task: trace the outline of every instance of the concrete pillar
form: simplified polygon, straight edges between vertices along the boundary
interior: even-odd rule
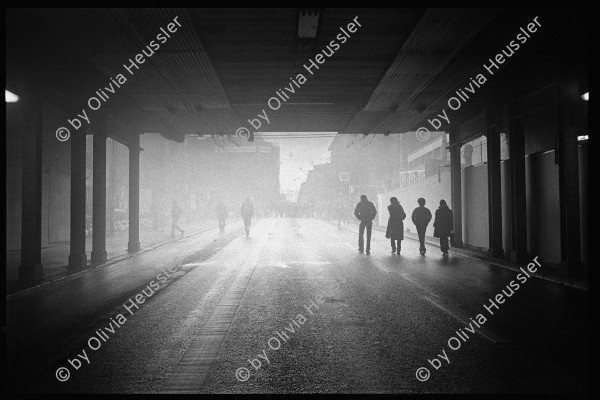
[[[502,217],[501,194],[501,178],[500,135],[499,128],[497,124],[498,118],[495,110],[489,110],[487,114],[487,125],[490,127],[487,129],[488,187],[488,205],[489,227],[489,251],[492,257],[503,258],[504,254],[502,247]]]
[[[450,132],[450,152],[451,174],[451,207],[453,212],[454,224],[455,247],[463,247],[462,232],[462,204],[461,171],[461,163],[460,150],[462,143],[460,143],[460,132],[457,130]]]
[[[511,243],[510,256],[512,262],[519,263],[527,263],[530,259],[527,250],[526,176],[525,169],[525,130],[522,120],[519,116],[522,111],[520,103],[514,103],[510,105],[509,116],[510,122],[508,136],[509,147],[510,181],[511,210],[512,222]]]
[[[23,157],[22,174],[21,261],[19,269],[19,283],[34,283],[40,281],[43,275],[43,269],[41,261],[42,183],[42,158],[43,104],[41,99],[37,97],[30,97],[19,93],[22,97],[18,105],[23,124],[22,137],[22,153]]]
[[[558,88],[558,117],[559,121],[558,144],[559,180],[561,220],[561,248],[563,272],[570,278],[581,278],[583,273],[581,262],[580,206],[579,201],[579,165],[577,136],[579,135],[578,124],[579,108],[582,107],[578,84],[577,77],[572,75],[559,77]]]
[[[87,267],[87,256],[85,250],[85,215],[86,193],[86,131],[77,131],[72,133],[70,138],[71,152],[71,180],[70,223],[70,252],[68,262],[68,268],[71,270],[78,270]]]
[[[580,193],[580,210],[581,214],[580,223],[581,240],[582,244],[581,250],[582,258],[582,262],[584,269],[584,273],[587,278],[589,265],[589,250],[588,227],[589,223],[588,210],[588,178],[588,143],[579,146],[579,159],[580,163],[579,167],[580,173],[579,177]]]
[[[135,252],[140,250],[139,235],[139,155],[140,157],[139,137],[138,133],[131,136],[129,148],[129,235],[128,252]]]
[[[107,261],[106,242],[106,140],[105,114],[98,115],[98,121],[93,128],[93,231],[91,261],[95,264],[101,264]]]
[[[107,194],[107,198],[108,208],[107,212],[108,226],[108,232],[110,236],[114,235],[116,229],[115,224],[115,214],[117,190],[117,183],[116,185],[117,177],[117,144],[115,140],[110,140],[109,154],[109,180]]]

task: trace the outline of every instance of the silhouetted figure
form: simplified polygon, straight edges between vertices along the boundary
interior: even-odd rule
[[[360,220],[359,231],[359,236],[358,243],[359,247],[358,251],[362,253],[364,249],[364,232],[366,227],[367,232],[366,255],[370,254],[370,246],[372,227],[372,221],[377,213],[376,209],[373,203],[367,199],[367,195],[361,195],[361,200],[357,204],[354,213],[355,217]]]
[[[429,209],[424,206],[426,202],[424,198],[420,198],[417,200],[420,207],[414,208],[411,218],[416,227],[420,244],[420,254],[424,256],[426,252],[425,243],[425,235],[427,227],[432,218],[432,215]]]
[[[396,253],[400,255],[401,247],[401,242],[404,238],[404,229],[403,220],[407,217],[397,198],[395,197],[391,197],[388,209],[390,216],[388,222],[386,233],[386,238],[391,239],[392,254]]]
[[[219,201],[216,207],[216,211],[219,225],[220,233],[224,233],[225,226],[227,217],[228,217],[228,211],[223,201]]]
[[[241,208],[241,215],[243,219],[245,228],[246,236],[248,238],[249,234],[251,223],[251,219],[254,213],[253,205],[250,199],[248,198],[242,203]]]
[[[178,221],[183,210],[179,207],[176,200],[173,200],[172,205],[171,215],[172,219],[171,233],[171,237],[174,237],[174,232],[176,228],[181,234],[182,237],[185,231],[178,226]]]
[[[435,213],[434,230],[434,237],[440,238],[440,247],[442,252],[444,256],[448,255],[449,246],[448,239],[452,234],[453,230],[453,213],[448,207],[445,200],[440,200],[440,204],[438,208]]]

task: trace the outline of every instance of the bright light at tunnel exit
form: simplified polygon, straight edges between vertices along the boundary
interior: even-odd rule
[[[5,102],[7,103],[11,103],[18,102],[20,97],[7,90],[5,90]]]
[[[260,137],[269,142],[278,143],[281,152],[280,187],[281,192],[289,194],[288,200],[295,201],[303,182],[307,179],[308,173],[316,165],[322,164],[330,162],[330,154],[328,149],[337,132],[262,132]]]

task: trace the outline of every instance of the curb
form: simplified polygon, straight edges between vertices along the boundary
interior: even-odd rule
[[[462,248],[453,248],[453,253],[462,257],[481,261],[499,267],[511,270],[515,272],[519,272],[519,265],[508,262],[503,260],[492,258],[484,254]],[[584,282],[571,279],[559,276],[540,273],[532,276],[537,278],[587,292],[588,291],[587,284]],[[404,237],[418,242],[418,237],[413,233],[405,232]],[[431,246],[440,247],[431,237],[426,236],[425,242]],[[385,232],[385,228],[378,226],[373,226],[374,230]],[[358,230],[351,228],[354,231],[358,233]]]
[[[118,255],[108,260],[105,263],[96,265],[91,265],[80,271],[60,275],[55,279],[51,279],[33,286],[22,289],[7,295],[6,298],[9,301],[23,296],[32,292],[64,282],[99,269],[104,268],[127,259],[156,249],[165,245],[169,244],[201,234],[213,230],[218,229],[218,227],[212,227],[214,228],[207,229],[172,240],[163,242],[145,247],[134,253],[126,253],[122,255]]]

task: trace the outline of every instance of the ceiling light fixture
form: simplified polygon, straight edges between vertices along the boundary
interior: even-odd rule
[[[298,29],[298,35],[300,39],[313,39],[317,37],[317,33],[319,22],[319,12],[315,11],[313,12],[309,10],[300,10],[299,14]]]
[[[5,90],[5,102],[8,103],[14,103],[19,101],[19,96],[7,90]]]

